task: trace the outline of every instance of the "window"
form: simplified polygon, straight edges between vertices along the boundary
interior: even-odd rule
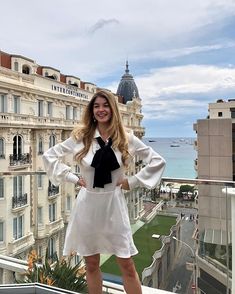
[[[168,247],[167,252],[167,270],[170,266],[170,259],[171,261],[170,257],[171,259],[170,251],[170,247]]]
[[[43,116],[43,100],[38,100],[38,116],[41,117]]]
[[[230,110],[231,112],[231,118],[235,118],[235,108],[231,108]]]
[[[75,165],[75,173],[79,174],[80,173],[80,169],[79,165]]]
[[[3,94],[0,94],[0,112],[7,112],[7,96]]]
[[[48,256],[50,259],[54,259],[56,254],[56,243],[54,238],[50,238],[48,244]]]
[[[75,107],[73,107],[73,120],[77,120],[77,108]]]
[[[158,274],[158,287],[159,289],[162,281],[162,264],[160,261],[159,265],[158,270],[157,276]]]
[[[71,118],[70,115],[70,106],[68,105],[66,105],[66,120],[70,119]]]
[[[38,146],[38,154],[43,154],[43,141],[41,137],[39,137]]]
[[[39,246],[38,249],[38,256],[41,257],[43,256],[43,250],[42,246]]]
[[[0,138],[0,159],[5,159],[4,144],[4,139],[2,138]]]
[[[14,64],[14,69],[15,71],[19,71],[19,65],[17,61],[15,61]]]
[[[49,148],[55,145],[56,143],[56,139],[55,135],[51,135],[49,139]]]
[[[218,117],[222,117],[223,115],[223,113],[222,112],[218,112]]]
[[[23,176],[15,176],[13,179],[13,196],[16,198],[22,197],[23,195]]]
[[[56,203],[52,203],[54,204],[49,204],[49,221],[52,222],[56,220]]]
[[[13,237],[14,239],[18,239],[22,237],[23,235],[23,216],[21,216],[13,218]]]
[[[0,242],[3,242],[4,240],[4,230],[3,232],[4,228],[4,224],[1,220],[0,223]]]
[[[4,178],[0,178],[0,198],[4,198]]]
[[[71,210],[71,196],[67,196],[66,201],[66,210],[69,211]]]
[[[38,207],[38,211],[37,209],[38,215],[37,216],[38,224],[43,224],[43,208],[42,207]]]
[[[52,102],[48,102],[47,105],[47,115],[51,117],[52,117]]]
[[[14,113],[20,113],[20,97],[16,96],[14,96],[13,99],[14,109]]]
[[[15,137],[14,135],[13,142],[13,157],[15,157],[15,160],[19,160],[22,154],[22,148],[23,150],[22,141],[22,137],[18,135],[16,135]]]
[[[43,175],[42,174],[38,174],[37,176],[37,180],[38,188],[42,188],[43,186]]]
[[[26,74],[30,74],[30,67],[26,65],[23,65],[22,69],[22,73]]]

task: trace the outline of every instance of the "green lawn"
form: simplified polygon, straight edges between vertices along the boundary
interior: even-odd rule
[[[176,218],[167,216],[156,216],[151,222],[144,225],[139,230],[135,232],[134,236],[133,236],[135,244],[139,252],[138,255],[134,256],[134,259],[137,271],[141,278],[142,272],[144,268],[149,266],[152,262],[152,256],[156,250],[160,249],[162,245],[162,242],[156,239],[152,238],[152,234],[166,235],[170,235],[170,229],[176,222]],[[101,272],[108,273],[120,276],[121,275],[114,256],[111,256],[101,267]]]

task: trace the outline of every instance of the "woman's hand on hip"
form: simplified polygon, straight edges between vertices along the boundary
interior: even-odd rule
[[[86,183],[84,179],[81,177],[80,176],[79,180],[78,180],[76,185],[78,186],[85,187],[86,187]]]
[[[121,186],[122,189],[126,190],[130,190],[129,184],[127,179],[124,179],[120,180],[117,184],[117,186]]]

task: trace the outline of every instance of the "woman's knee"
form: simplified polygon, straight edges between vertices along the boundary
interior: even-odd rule
[[[87,271],[90,273],[97,272],[95,271],[99,270],[99,268],[100,256],[98,255],[92,255],[94,256],[89,256],[85,257],[86,268],[86,272]]]
[[[134,260],[133,262],[132,258],[117,258],[117,261],[120,267],[122,273],[126,276],[132,278],[136,278],[137,274],[135,267]]]

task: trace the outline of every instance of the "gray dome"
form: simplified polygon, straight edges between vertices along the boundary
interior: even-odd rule
[[[128,64],[128,60],[126,63],[126,68],[125,73],[122,77],[117,90],[117,95],[122,97],[123,99],[123,103],[125,104],[128,102],[126,101],[131,101],[134,97],[138,97],[139,99],[139,94],[138,89],[136,85],[132,75],[129,73]]]

